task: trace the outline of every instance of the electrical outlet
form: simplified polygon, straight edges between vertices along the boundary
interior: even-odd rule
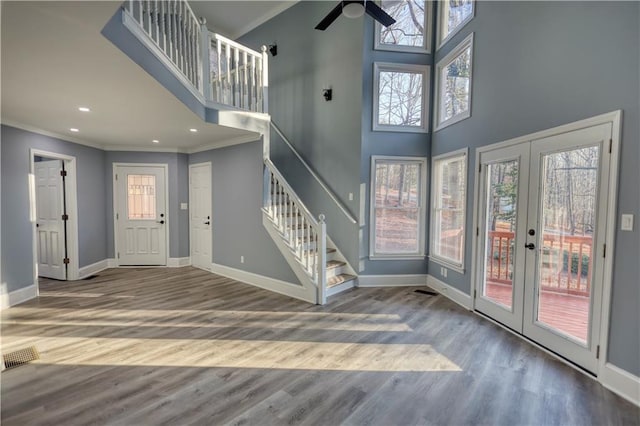
[[[180,203],[180,209],[183,210],[188,210],[188,203]]]
[[[243,255],[242,257],[241,255],[240,260],[240,262],[243,264],[245,260]]]
[[[441,275],[446,278],[447,276],[447,272],[448,272],[447,268],[443,267],[441,267]]]
[[[633,231],[633,223],[634,215],[632,214],[622,214],[621,219],[621,224],[620,229],[623,231]]]

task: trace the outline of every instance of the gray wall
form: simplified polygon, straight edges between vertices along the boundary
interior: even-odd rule
[[[2,146],[1,164],[2,182],[2,282],[7,282],[7,291],[13,291],[33,284],[33,266],[32,227],[29,217],[28,175],[30,171],[30,149],[34,148],[76,157],[77,164],[78,226],[79,236],[79,266],[83,267],[102,260],[106,258],[105,203],[104,186],[104,152],[97,149],[26,131],[3,125],[1,129]]]
[[[330,2],[304,1],[294,6],[241,38],[240,42],[258,50],[264,44],[278,43],[278,56],[269,56],[269,111],[273,120],[355,217],[359,211],[359,200],[362,104],[362,53],[363,39],[362,20],[339,19],[324,33],[313,28],[335,5]],[[326,215],[328,235],[334,240],[353,266],[357,268],[359,258],[358,237],[358,225],[351,224],[310,176],[297,162],[281,140],[273,135],[271,155],[272,160],[314,214],[322,213]],[[333,88],[333,100],[327,103],[322,96],[322,89],[327,86]],[[353,193],[354,201],[348,201],[348,193]]]
[[[476,2],[476,17],[436,55],[436,60],[440,58],[471,32],[475,32],[472,114],[470,118],[435,133],[432,140],[432,154],[437,155],[467,146],[471,147],[469,165],[475,162],[474,148],[619,109],[624,110],[618,202],[618,212],[640,215],[638,183],[640,179],[638,171],[640,132],[638,126],[640,90],[639,49],[639,4],[635,2],[616,3],[612,2]],[[637,326],[640,322],[640,295],[638,254],[640,250],[639,226],[632,232],[617,232],[616,237],[609,358],[612,363],[636,375],[640,375],[640,336]],[[466,244],[465,260],[467,272],[463,275],[450,271],[445,281],[466,293],[470,293],[471,244]],[[471,241],[474,169],[469,167],[466,241]],[[431,262],[429,271],[438,271],[437,265]]]
[[[168,206],[167,219],[169,223],[169,257],[178,258],[189,256],[189,217],[188,210],[180,210],[180,203],[188,203],[188,171],[187,166],[188,158],[187,154],[171,153],[143,152],[109,151],[105,153],[105,191],[107,215],[106,227],[107,235],[107,253],[110,258],[115,258],[113,223],[113,163],[145,163],[168,164]]]
[[[262,165],[262,142],[254,142],[190,155],[189,164],[212,162],[212,254],[214,263],[293,283],[299,282],[263,226],[261,209],[263,196],[262,191],[263,182]],[[246,259],[244,265],[240,261],[241,255]]]

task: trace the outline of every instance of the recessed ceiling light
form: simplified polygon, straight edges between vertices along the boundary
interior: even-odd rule
[[[159,143],[159,140],[155,139],[151,141],[156,144]]]
[[[194,128],[188,129],[191,130],[189,131],[194,133],[198,132],[198,129]]]
[[[73,132],[79,132],[79,129],[75,128],[70,128],[70,131]]]
[[[82,112],[90,112],[90,108],[86,107],[79,107],[78,110]]]

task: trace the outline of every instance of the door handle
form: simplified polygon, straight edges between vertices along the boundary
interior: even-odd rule
[[[204,222],[205,225],[209,225],[210,223],[210,221],[208,221]]]
[[[534,250],[535,248],[535,244],[533,243],[527,243],[529,244],[525,244],[524,247],[530,250]]]
[[[159,220],[161,221],[157,221],[156,223],[163,224],[166,222],[163,220]]]

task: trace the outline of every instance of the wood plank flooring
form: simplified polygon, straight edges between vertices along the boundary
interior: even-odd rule
[[[144,425],[220,424],[241,425],[453,425],[476,424],[517,425],[618,425],[640,424],[640,410],[591,380],[489,322],[441,297],[415,293],[413,288],[357,288],[331,298],[326,306],[315,306],[189,267],[176,269],[113,269],[102,272],[94,279],[72,282],[42,281],[40,297],[2,312],[2,353],[34,344],[40,352],[41,360],[1,373],[1,419],[3,425],[82,425],[89,424]]]

